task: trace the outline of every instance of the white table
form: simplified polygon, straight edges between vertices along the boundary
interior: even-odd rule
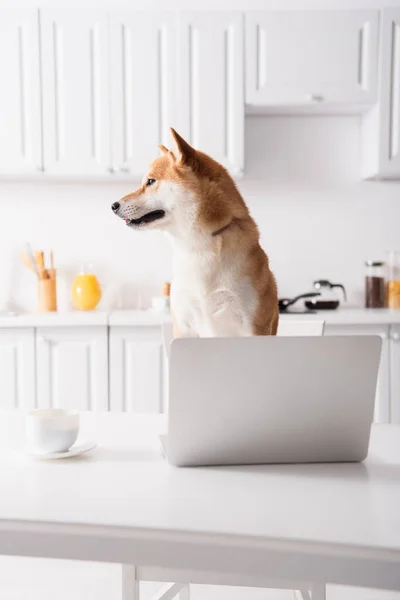
[[[107,413],[83,415],[83,435],[97,438],[100,447],[85,458],[49,462],[33,461],[18,449],[23,442],[23,416],[16,413],[0,413],[0,554],[111,562],[123,564],[124,600],[137,598],[137,580],[167,581],[291,588],[303,590],[303,598],[324,598],[325,582],[400,590],[400,427],[379,425],[373,427],[369,457],[364,464],[242,467],[195,469],[176,469],[166,466],[159,452],[156,433],[166,430],[164,418]],[[163,592],[166,600],[186,587],[171,586]]]

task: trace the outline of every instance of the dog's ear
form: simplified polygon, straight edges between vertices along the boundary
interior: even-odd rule
[[[167,149],[163,144],[159,144],[159,148],[163,154],[168,155],[169,159],[170,157],[171,162],[175,163],[176,162],[176,158],[173,152],[172,151]]]
[[[163,154],[167,154],[168,153],[168,149],[162,144],[157,145]]]
[[[189,166],[194,169],[196,168],[198,161],[198,154],[196,150],[192,147],[172,128],[170,128],[170,132],[175,143],[177,148],[177,163],[184,165]]]

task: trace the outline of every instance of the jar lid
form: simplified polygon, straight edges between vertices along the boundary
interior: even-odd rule
[[[383,261],[379,261],[367,260],[366,262],[365,260],[365,265],[370,267],[374,267],[383,266],[385,263]]]

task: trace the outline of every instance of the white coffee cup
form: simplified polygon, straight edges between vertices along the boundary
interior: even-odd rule
[[[49,453],[55,453],[68,451],[77,439],[79,431],[79,413],[73,410],[53,409],[36,409],[26,415],[25,431],[28,444],[31,449],[38,452]]]

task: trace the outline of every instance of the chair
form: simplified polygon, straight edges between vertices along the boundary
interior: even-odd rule
[[[173,331],[173,324],[170,322],[164,321],[162,324],[162,329],[163,343],[166,360],[168,362],[169,357],[170,353],[170,345],[174,338]]]
[[[277,336],[323,336],[325,323],[323,320],[307,320],[305,319],[291,320],[281,317],[279,321]]]
[[[323,336],[325,323],[323,320],[307,320],[305,319],[291,320],[284,318],[279,320],[278,332],[277,336]],[[173,339],[173,325],[169,322],[163,322],[162,327],[163,342],[167,361],[168,362],[170,345]]]

